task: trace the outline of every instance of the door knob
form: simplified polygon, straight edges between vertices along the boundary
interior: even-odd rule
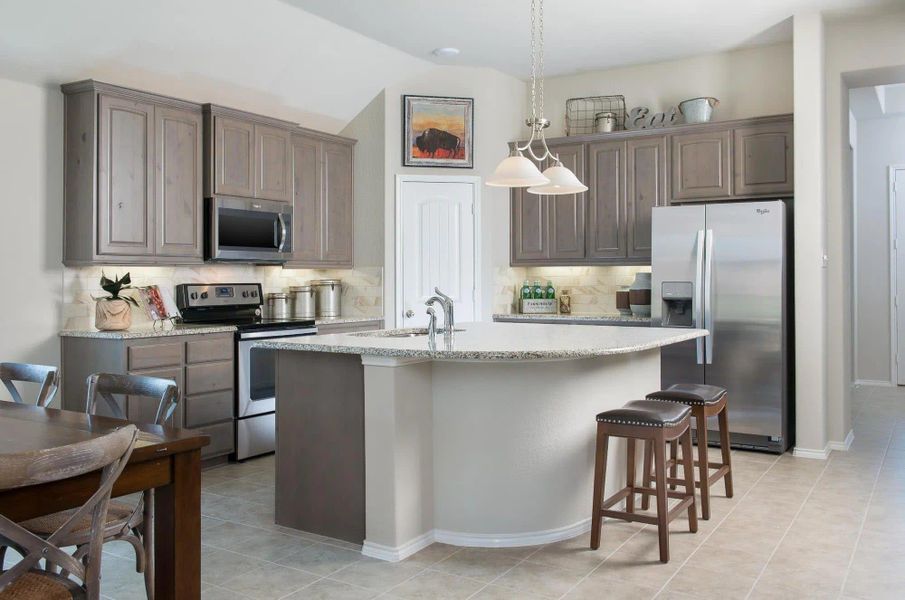
[[[407,318],[412,318],[415,316],[415,312],[411,309],[409,309],[405,311],[404,316]]]

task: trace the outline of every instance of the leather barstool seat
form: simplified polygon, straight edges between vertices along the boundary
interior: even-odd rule
[[[656,400],[683,403],[687,405],[713,405],[718,403],[727,393],[726,389],[715,385],[678,383],[674,384],[667,388],[647,395],[646,397],[651,400]]]
[[[677,425],[690,414],[691,410],[689,406],[656,400],[634,400],[619,408],[597,414],[597,422],[625,425],[652,427],[672,427]]]

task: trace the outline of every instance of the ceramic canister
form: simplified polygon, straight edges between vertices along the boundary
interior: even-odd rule
[[[639,317],[650,317],[651,313],[651,272],[640,272],[636,274],[635,279],[629,290],[629,301],[631,310],[633,315]]]

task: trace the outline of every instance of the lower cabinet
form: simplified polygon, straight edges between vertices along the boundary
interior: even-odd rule
[[[123,373],[173,379],[181,390],[180,402],[173,416],[173,425],[201,431],[210,436],[212,442],[201,450],[203,460],[228,455],[234,451],[235,430],[234,419],[234,341],[232,332],[202,335],[167,336],[156,338],[131,339],[62,337],[62,407],[67,410],[85,411],[87,396],[87,377],[96,372]],[[131,422],[152,423],[158,406],[146,398],[115,398]],[[110,415],[100,402],[97,407],[98,414]]]

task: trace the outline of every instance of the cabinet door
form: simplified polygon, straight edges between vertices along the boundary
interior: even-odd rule
[[[255,147],[255,197],[265,199],[287,202],[291,201],[291,135],[288,131],[274,127],[262,125],[254,125]]]
[[[221,195],[232,195],[250,198],[254,196],[255,186],[254,154],[255,147],[254,124],[247,122],[217,115],[214,119],[214,153],[215,157],[214,170],[214,193]]]
[[[676,200],[689,200],[727,197],[731,194],[730,183],[730,130],[699,133],[676,134],[672,136],[672,198]]]
[[[794,193],[793,160],[793,123],[786,122],[735,129],[733,150],[734,194],[740,196],[767,194]]]
[[[323,190],[322,217],[323,221],[322,232],[322,258],[327,264],[352,267],[353,258],[353,147],[348,144],[323,142]]]
[[[626,168],[627,172],[626,187],[627,240],[628,258],[649,258],[651,254],[651,223],[652,207],[666,205],[666,167],[665,163],[666,149],[666,140],[664,136],[627,140],[626,145]]]
[[[98,241],[97,253],[103,255],[153,255],[155,250],[154,235],[154,177],[153,172],[154,152],[154,108],[151,104],[104,95],[99,96],[98,163]]]
[[[155,111],[156,153],[156,187],[157,221],[156,254],[165,256],[202,258],[203,247],[202,218],[203,201],[202,192],[202,116],[200,111],[191,111],[158,106]]]
[[[550,252],[548,232],[549,215],[547,197],[539,195],[527,193],[526,188],[512,188],[511,193],[511,244],[511,265],[528,264],[549,258]]]
[[[588,226],[588,258],[595,259],[625,258],[627,254],[626,237],[625,198],[625,141],[596,143],[588,145],[590,188],[588,194],[589,213]]]
[[[548,196],[549,226],[550,258],[557,260],[570,260],[583,259],[586,254],[586,245],[585,241],[587,193]],[[585,146],[580,144],[552,148],[551,151],[558,155],[563,166],[571,170],[582,182],[586,182],[585,167]],[[553,165],[552,160],[547,166]]]
[[[293,182],[293,262],[311,263],[321,259],[322,199],[322,181],[321,172],[323,143],[319,140],[299,135],[292,135]]]

